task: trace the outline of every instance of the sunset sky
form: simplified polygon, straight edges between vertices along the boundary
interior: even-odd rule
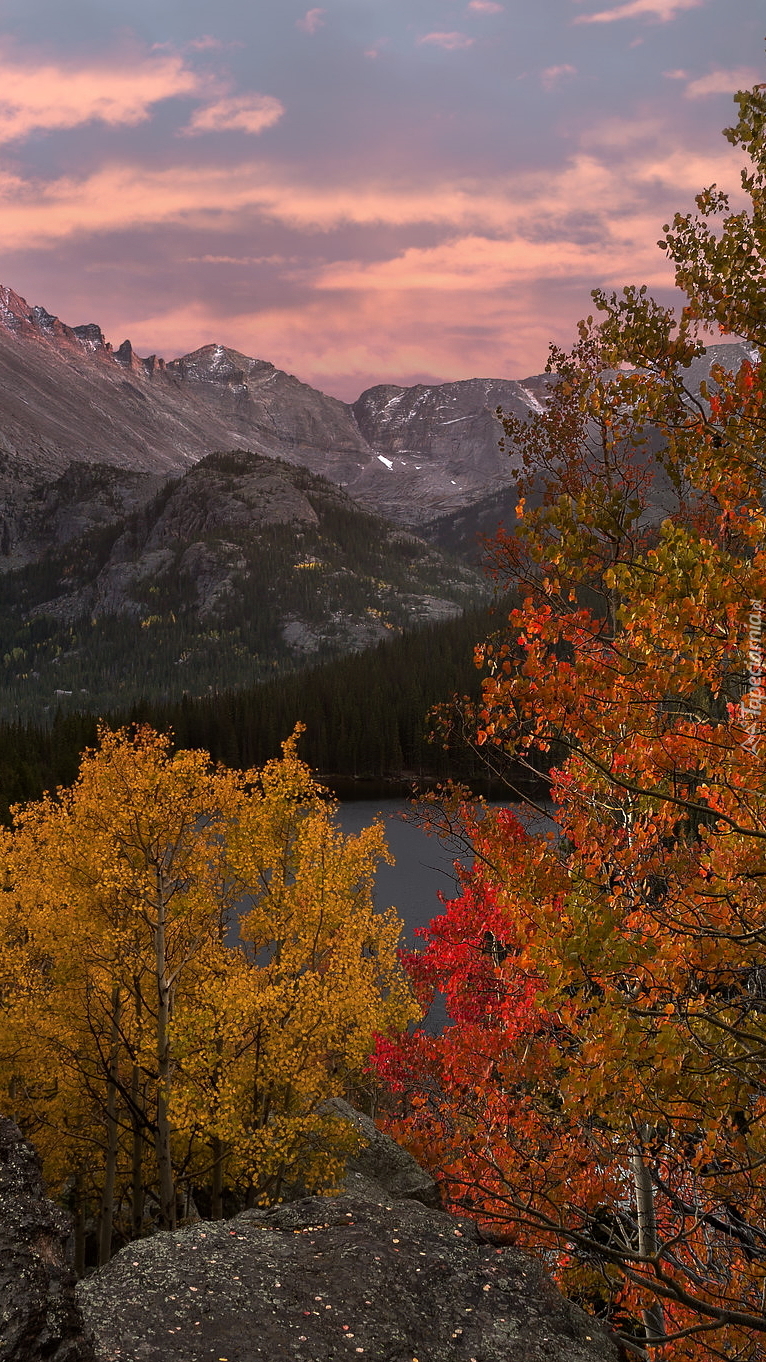
[[[348,401],[372,383],[526,376],[543,369],[549,340],[569,344],[594,287],[646,282],[658,296],[670,299],[672,274],[656,243],[663,224],[707,183],[737,190],[742,159],[719,134],[736,116],[731,92],[766,79],[764,0],[330,0],[309,9],[302,0],[47,0],[0,0],[0,281],[74,325],[97,320],[115,346],[128,336],[139,353],[172,357],[213,340],[269,361]]]

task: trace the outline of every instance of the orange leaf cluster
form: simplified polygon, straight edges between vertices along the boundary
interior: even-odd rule
[[[753,212],[726,218],[718,233],[706,219],[727,207],[712,190],[699,198],[700,218],[677,219],[665,242],[690,300],[679,320],[637,288],[597,301],[606,318],[584,322],[571,355],[554,350],[548,406],[529,424],[504,416],[505,433],[523,452],[523,518],[493,545],[493,572],[518,598],[503,630],[477,653],[486,675],[480,707],[465,717],[489,763],[514,786],[521,766],[546,783],[547,826],[521,836],[502,813],[465,809],[464,826],[478,857],[457,898],[428,928],[425,952],[405,961],[421,997],[443,990],[452,1024],[441,1034],[378,1043],[377,1066],[399,1098],[392,1126],[438,1173],[450,1203],[545,1256],[567,1291],[611,1323],[630,1348],[666,1359],[761,1358],[766,1347],[766,507],[766,86],[737,97],[742,118],[730,135],[752,158],[743,180]],[[750,357],[729,367],[715,363],[700,390],[690,379],[703,348],[698,320],[736,330],[751,343]]]

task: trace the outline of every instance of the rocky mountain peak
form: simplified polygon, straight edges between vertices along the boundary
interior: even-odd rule
[[[74,333],[78,340],[89,350],[103,349],[107,348],[107,342],[99,325],[95,323],[82,324],[73,328]],[[111,346],[108,347],[111,351]]]
[[[96,351],[111,352],[111,346],[106,342],[99,324],[93,323],[70,327],[41,305],[30,306],[25,299],[7,286],[0,286],[0,325],[16,336],[31,339],[51,341],[55,344],[78,345],[92,352]]]
[[[151,376],[165,371],[166,365],[164,359],[153,354],[144,358],[137,355],[129,339],[126,339],[113,354],[114,359],[125,368],[134,372]]]
[[[167,364],[167,371],[190,383],[212,383],[227,387],[247,389],[249,379],[263,380],[270,377],[278,372],[273,364],[248,357],[237,351],[219,344],[208,344],[191,353]]]
[[[22,297],[9,287],[0,284],[0,324],[8,330],[17,333],[34,329],[34,312]]]

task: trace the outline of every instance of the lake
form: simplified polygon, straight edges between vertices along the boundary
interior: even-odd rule
[[[380,801],[362,801],[342,802],[339,807],[339,820],[345,834],[355,834],[374,820],[379,813],[383,816],[387,842],[397,862],[392,866],[380,865],[376,877],[375,898],[376,908],[383,909],[394,906],[404,923],[403,944],[411,948],[415,943],[415,928],[425,925],[442,910],[438,895],[441,891],[447,898],[455,897],[458,889],[454,866],[457,849],[447,849],[437,837],[429,836],[420,828],[403,820],[403,815],[412,811],[405,801],[392,799]]]
[[[403,818],[413,811],[409,803],[400,799],[340,802],[338,815],[344,833],[354,834],[373,821],[379,812],[383,817],[388,845],[397,861],[393,866],[381,865],[378,869],[374,894],[376,907],[381,910],[393,906],[403,921],[402,945],[409,948],[421,943],[414,930],[427,924],[443,910],[438,895],[440,891],[448,900],[459,893],[454,864],[460,849],[456,843],[451,847]],[[528,807],[511,805],[522,822],[538,835],[554,837],[559,833],[556,824],[542,809],[537,812]],[[437,1034],[449,1021],[442,996],[437,994],[423,1029]],[[459,857],[467,866],[472,861],[470,856]],[[489,807],[510,807],[491,801]]]
[[[394,906],[403,921],[402,945],[409,947],[416,945],[415,928],[426,925],[443,910],[438,893],[449,899],[459,892],[454,866],[459,847],[445,845],[437,836],[429,836],[423,829],[404,819],[403,815],[413,813],[407,801],[392,799],[380,801],[343,801],[339,807],[339,820],[345,834],[355,834],[373,821],[379,812],[383,817],[388,845],[396,859],[394,865],[380,865],[377,873],[374,896],[376,907],[381,910]],[[449,1022],[442,994],[436,994],[423,1027],[430,1034],[438,1034]],[[463,856],[462,860],[468,865],[471,858]]]

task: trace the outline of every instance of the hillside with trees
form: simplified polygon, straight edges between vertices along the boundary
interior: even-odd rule
[[[175,746],[203,748],[216,760],[238,769],[262,764],[278,754],[285,737],[301,722],[300,752],[307,764],[338,792],[357,797],[409,791],[413,781],[431,783],[457,777],[484,792],[499,789],[483,755],[472,752],[457,732],[445,742],[431,711],[448,695],[478,698],[481,678],[474,661],[474,646],[504,613],[500,601],[496,607],[481,607],[460,616],[394,636],[350,656],[251,687],[166,703],[146,700],[105,717],[111,728],[141,721],[171,735]],[[93,714],[58,711],[46,726],[32,722],[0,723],[0,820],[8,822],[12,805],[74,781],[83,751],[96,742],[98,723]]]
[[[487,585],[480,572],[409,532],[361,509],[339,487],[302,467],[239,450],[205,457],[181,477],[164,484],[145,505],[71,537],[36,560],[3,575],[0,614],[0,718],[46,721],[59,709],[100,714],[144,700],[177,699],[240,688],[345,654],[429,621],[448,618],[488,597]],[[125,478],[109,469],[63,477],[68,497],[59,508],[67,524],[79,514],[78,501],[98,481],[102,501],[111,487],[116,498]]]

